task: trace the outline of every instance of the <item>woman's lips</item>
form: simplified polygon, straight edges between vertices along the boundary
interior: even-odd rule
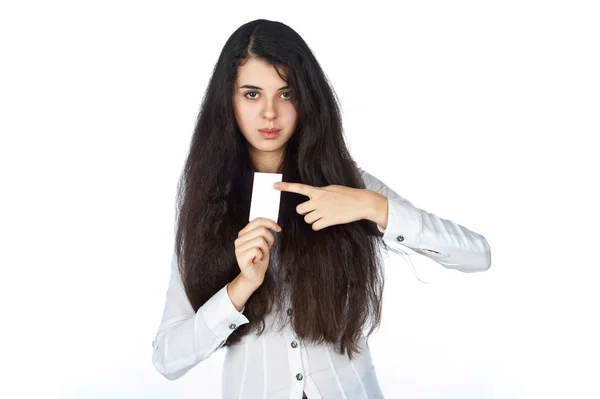
[[[262,130],[260,131],[263,136],[263,137],[268,138],[276,138],[280,133],[280,131],[264,131]]]

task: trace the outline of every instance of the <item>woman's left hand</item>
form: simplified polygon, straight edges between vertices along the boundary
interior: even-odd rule
[[[308,201],[304,202],[297,206],[296,211],[300,214],[305,216],[305,221],[312,225],[312,229],[316,231],[329,226],[348,223],[362,219],[364,219],[371,205],[370,198],[365,189],[357,189],[339,185],[331,185],[324,187],[316,187],[300,183],[283,182],[279,182],[279,188],[274,187],[282,191],[294,192],[309,197]]]

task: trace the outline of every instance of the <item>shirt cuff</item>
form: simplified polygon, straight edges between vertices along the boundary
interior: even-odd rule
[[[421,210],[400,199],[393,199],[388,197],[388,213],[387,226],[385,230],[377,224],[378,229],[383,235],[383,240],[391,240],[412,248],[418,248],[420,242],[423,224]]]
[[[237,311],[230,298],[227,292],[228,283],[214,295],[200,308],[203,312],[203,317],[207,327],[217,338],[224,340],[240,326],[250,322],[242,313]],[[242,312],[245,308],[244,305]]]

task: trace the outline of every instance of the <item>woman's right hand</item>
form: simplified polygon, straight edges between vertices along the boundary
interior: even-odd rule
[[[280,232],[281,228],[277,223],[268,218],[258,217],[250,222],[239,232],[238,237],[235,241],[235,254],[242,276],[248,281],[258,287],[263,283],[269,262],[270,256],[270,250],[274,242],[274,236],[268,229]]]

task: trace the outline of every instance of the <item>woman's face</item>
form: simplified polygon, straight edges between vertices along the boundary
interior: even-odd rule
[[[296,111],[291,100],[292,94],[285,81],[281,79],[274,68],[262,61],[251,58],[242,66],[238,68],[234,91],[233,105],[236,121],[243,135],[248,143],[249,149],[257,170],[266,172],[275,173],[286,144],[294,132],[297,121]],[[265,136],[259,129],[280,129],[279,134],[273,138]]]

